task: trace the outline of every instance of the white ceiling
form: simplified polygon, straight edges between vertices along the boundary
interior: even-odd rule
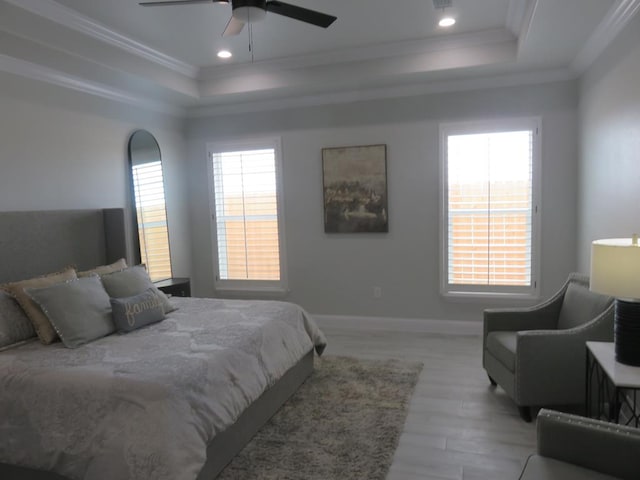
[[[515,82],[576,77],[598,54],[640,8],[640,0],[457,0],[444,12],[458,19],[456,25],[446,30],[436,25],[443,12],[435,9],[431,0],[287,0],[293,4],[338,16],[337,21],[326,30],[271,13],[252,27],[253,59],[249,49],[249,28],[236,37],[221,37],[232,10],[229,5],[207,4],[153,7],[140,7],[136,0],[0,0],[0,70],[13,75],[22,75],[112,98],[158,108],[190,108],[192,112],[222,112],[297,103],[303,104],[416,93],[500,81]],[[222,48],[233,51],[232,60],[218,60],[215,53]]]
[[[432,0],[288,0],[291,4],[336,15],[338,19],[327,30],[274,14],[268,14],[266,19],[253,25],[254,61],[266,60],[411,40],[421,39],[446,34],[437,25],[437,18],[443,12],[434,10]],[[196,66],[207,66],[250,61],[248,31],[247,27],[236,37],[221,37],[222,33],[231,14],[231,6],[213,3],[155,7],[142,7],[134,0],[87,1],[83,0],[56,0],[61,4],[100,22],[161,51]],[[510,0],[456,0],[446,13],[458,15],[459,21],[455,28],[456,34],[504,27]],[[234,57],[230,63],[218,60],[215,53],[223,48],[233,51]]]

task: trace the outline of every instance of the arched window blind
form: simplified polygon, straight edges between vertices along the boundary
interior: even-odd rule
[[[151,279],[155,281],[170,278],[172,274],[167,223],[162,166],[161,161],[154,161],[131,166],[132,169],[141,254],[142,263],[145,263]]]

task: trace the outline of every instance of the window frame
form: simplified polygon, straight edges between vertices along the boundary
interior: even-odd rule
[[[540,294],[540,209],[541,197],[540,193],[541,163],[541,119],[537,117],[518,117],[497,119],[465,121],[441,123],[439,129],[440,183],[440,290],[441,296],[454,300],[477,300],[483,298],[516,300],[521,299],[525,300],[538,299]],[[448,259],[449,250],[448,239],[448,222],[449,218],[448,203],[448,136],[456,135],[509,132],[527,130],[533,131],[532,142],[532,193],[531,216],[531,265],[530,269],[531,281],[529,286],[479,285],[449,284],[448,279],[449,270]]]
[[[261,137],[223,141],[216,141],[207,143],[207,160],[210,222],[213,256],[214,290],[221,292],[246,292],[282,294],[288,292],[288,282],[286,254],[284,200],[283,177],[283,163],[281,143],[281,137]],[[213,155],[226,152],[258,150],[269,149],[274,149],[278,234],[280,280],[253,280],[221,279],[216,217],[216,199],[213,163]]]

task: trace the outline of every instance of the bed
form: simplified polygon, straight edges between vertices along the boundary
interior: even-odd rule
[[[162,321],[125,335],[113,334],[71,350],[58,343],[42,346],[37,340],[0,352],[0,479],[76,479],[97,480],[123,478],[189,480],[213,479],[268,419],[312,372],[314,351],[321,354],[326,340],[311,318],[300,307],[286,302],[171,298],[176,309]],[[121,209],[102,210],[0,213],[0,283],[25,278],[75,264],[79,270],[107,264],[127,255],[124,214]]]

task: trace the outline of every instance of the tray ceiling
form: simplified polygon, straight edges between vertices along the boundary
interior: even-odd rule
[[[458,20],[449,30],[436,24],[443,13],[429,0],[349,0],[288,0],[293,4],[335,15],[339,18],[327,30],[273,14],[252,25],[252,39],[247,28],[236,37],[221,37],[232,10],[229,5],[210,4],[152,7],[142,7],[134,0],[0,0],[0,71],[48,80],[57,78],[58,83],[73,88],[136,99],[141,103],[210,112],[297,101],[316,102],[408,94],[494,78],[565,79],[578,75],[639,9],[640,0],[454,0],[444,12]],[[233,53],[232,59],[220,60],[215,54],[223,48]]]

